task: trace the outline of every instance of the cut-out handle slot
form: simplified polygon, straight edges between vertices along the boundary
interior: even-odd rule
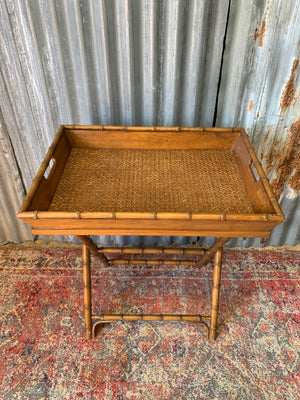
[[[49,180],[51,177],[54,171],[56,163],[56,160],[52,157],[50,160],[48,165],[44,173],[44,177]]]
[[[255,181],[261,180],[260,179],[260,177],[258,172],[253,162],[251,162],[250,167],[252,174],[254,177]]]

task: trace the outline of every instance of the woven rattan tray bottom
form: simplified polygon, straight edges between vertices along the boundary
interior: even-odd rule
[[[73,148],[68,159],[59,183],[48,211],[135,212],[176,212],[209,213],[250,214],[253,210],[236,161],[235,156],[231,150],[200,150],[196,149],[182,150],[150,149],[109,149],[87,148]]]

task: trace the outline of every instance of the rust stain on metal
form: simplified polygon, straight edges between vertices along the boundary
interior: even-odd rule
[[[256,114],[254,119],[257,120],[259,117],[259,112],[256,113],[258,114]]]
[[[253,100],[251,99],[249,103],[249,108],[248,109],[249,113],[252,113],[253,109]]]
[[[290,179],[288,183],[289,183],[290,186],[295,193],[299,193],[300,191],[300,159],[298,159],[295,172]]]
[[[276,178],[272,180],[271,185],[272,188],[276,197],[279,198],[285,186],[286,182],[288,182],[290,186],[296,193],[300,191],[300,163],[299,159],[300,149],[300,117],[291,127],[289,136],[288,136],[283,150],[280,154],[278,158],[275,166],[276,174]]]
[[[280,141],[276,140],[272,143],[272,146],[268,152],[264,152],[262,151],[260,155],[261,156],[261,160],[264,160],[264,167],[266,175],[270,175],[269,174],[272,170],[278,157],[279,153],[278,146]],[[272,132],[273,126],[274,125],[269,125],[266,130],[263,141],[262,145],[263,149],[269,139],[270,133]]]
[[[293,124],[291,130],[292,134],[296,137],[295,141],[297,142],[296,146],[297,146],[296,154],[296,158],[294,167],[294,171],[291,177],[288,182],[290,186],[296,193],[300,192],[300,140],[300,118],[298,121]]]
[[[293,103],[292,106],[295,107],[300,98],[300,89],[299,91],[294,97]]]
[[[275,147],[278,145],[278,141],[277,140],[275,144],[274,142],[272,149],[265,155],[264,156],[265,165],[264,167],[266,175],[270,175],[269,174],[272,170],[280,153],[280,151]]]
[[[254,38],[256,42],[258,39],[258,46],[261,47],[263,46],[264,42],[265,35],[266,29],[266,16],[267,16],[266,12],[265,12],[263,20],[261,24],[260,30],[259,31],[257,27],[255,30]]]
[[[272,125],[268,125],[268,126],[265,132],[262,145],[264,147],[266,143],[268,140],[270,133],[271,132],[273,128],[273,123]],[[265,158],[264,157],[264,153],[262,151],[261,153],[261,159]],[[259,116],[259,113],[258,114]]]
[[[294,99],[296,89],[295,88],[295,79],[298,67],[299,67],[299,59],[294,59],[293,63],[290,76],[286,84],[280,99],[280,106],[281,112],[284,112],[291,104]]]

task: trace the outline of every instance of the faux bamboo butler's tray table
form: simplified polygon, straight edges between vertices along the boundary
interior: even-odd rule
[[[60,127],[18,214],[20,219],[32,226],[33,234],[58,235],[77,235],[83,243],[83,274],[86,335],[88,339],[94,336],[96,325],[121,320],[165,320],[201,323],[206,326],[210,339],[215,340],[216,332],[223,245],[232,237],[268,237],[272,228],[283,221],[284,217],[263,170],[243,129],[203,128],[158,128],[107,126],[68,126]],[[91,295],[90,252],[98,256],[106,266],[111,262],[107,257],[110,249],[99,249],[92,241],[88,235],[140,235],[209,236],[217,237],[215,243],[207,250],[199,250],[200,259],[195,264],[197,268],[206,263],[214,254],[214,267],[210,315],[179,315],[92,314]],[[193,250],[184,249],[181,254],[189,254]],[[122,254],[133,250],[123,248]],[[157,248],[149,250],[157,253]]]

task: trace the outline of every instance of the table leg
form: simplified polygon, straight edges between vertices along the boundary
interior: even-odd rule
[[[210,333],[209,336],[210,340],[214,341],[216,338],[217,319],[218,315],[219,302],[220,282],[221,276],[222,258],[223,248],[219,248],[215,254],[214,265],[212,294],[211,309]]]
[[[90,252],[87,246],[83,243],[82,259],[83,257],[83,281],[84,289],[83,287],[84,295],[84,310],[85,320],[86,338],[87,340],[91,339],[92,335],[92,321],[91,298],[91,283],[90,260]]]

